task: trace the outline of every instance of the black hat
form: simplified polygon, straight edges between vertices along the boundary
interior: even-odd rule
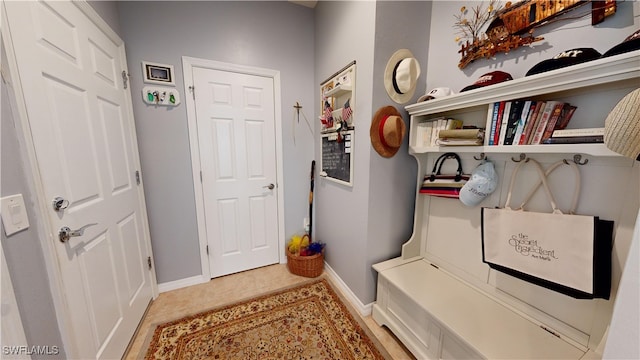
[[[593,48],[576,48],[559,53],[550,59],[544,60],[535,65],[527,72],[525,76],[533,75],[582,63],[601,58],[601,54]]]
[[[607,57],[616,55],[636,50],[640,49],[640,30],[638,30],[626,38],[623,42],[613,47],[604,53],[602,57]]]

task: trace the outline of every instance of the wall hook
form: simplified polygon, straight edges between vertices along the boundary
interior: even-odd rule
[[[576,154],[575,156],[574,154],[573,160],[576,164],[580,165],[584,165],[588,163],[589,160],[586,157],[582,163],[582,158],[580,154]]]
[[[474,159],[479,161],[482,160],[486,160],[486,156],[484,152],[480,153],[479,157],[478,158],[475,154],[473,157]]]
[[[526,159],[526,155],[523,153],[522,152],[519,156],[519,159],[517,160],[512,157],[511,160],[515,162],[520,162]]]

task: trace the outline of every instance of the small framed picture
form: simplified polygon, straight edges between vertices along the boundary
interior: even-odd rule
[[[161,64],[143,61],[142,64],[144,80],[145,83],[159,84],[164,85],[175,85],[174,74],[174,69],[172,65]]]

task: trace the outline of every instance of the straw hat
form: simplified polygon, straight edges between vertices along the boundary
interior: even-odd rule
[[[377,110],[373,117],[370,129],[370,137],[373,148],[382,156],[388,158],[394,156],[402,144],[406,129],[402,116],[394,106],[386,106]]]
[[[398,104],[405,104],[413,97],[416,87],[418,78],[421,72],[419,63],[408,49],[400,49],[395,52],[388,61],[384,74],[384,82],[385,88],[390,98]]]
[[[631,92],[621,99],[609,114],[605,121],[604,144],[611,150],[630,158],[640,161],[640,88]]]

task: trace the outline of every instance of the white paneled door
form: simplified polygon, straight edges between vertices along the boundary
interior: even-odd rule
[[[136,182],[139,162],[131,104],[130,91],[123,80],[126,63],[123,43],[111,30],[96,24],[95,12],[91,13],[86,4],[67,1],[37,2],[6,1],[5,6],[17,70],[11,77],[21,85],[23,99],[40,181],[48,216],[46,223],[57,258],[54,263],[57,268],[65,312],[61,318],[69,357],[88,359],[114,359],[122,356],[152,297],[152,274],[150,268],[148,228],[142,187]],[[68,226],[68,238],[59,235]]]
[[[198,138],[202,176],[202,186],[211,278],[279,262],[278,239],[278,227],[274,99],[274,82],[273,78],[242,73],[194,67],[193,72]]]

